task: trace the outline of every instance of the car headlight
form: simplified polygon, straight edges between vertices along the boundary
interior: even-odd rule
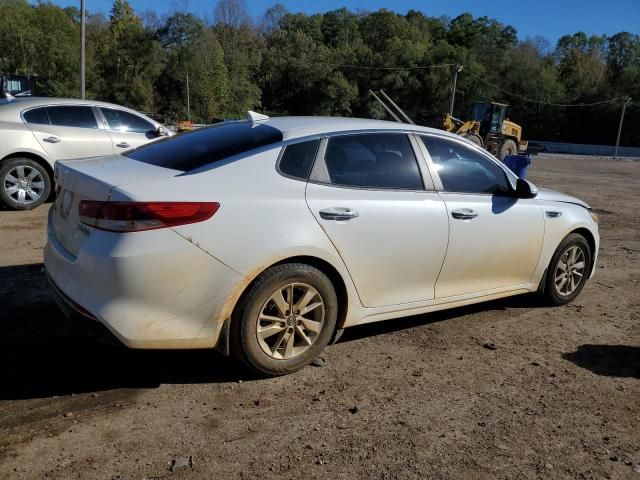
[[[600,219],[600,218],[599,214],[590,209],[589,208],[589,212],[593,221],[597,224],[599,223]]]

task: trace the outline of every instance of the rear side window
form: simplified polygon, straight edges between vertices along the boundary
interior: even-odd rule
[[[188,171],[261,147],[280,142],[283,138],[281,131],[266,124],[258,124],[247,121],[240,122],[227,122],[181,134],[144,145],[126,153],[126,157],[149,164],[181,171]]]
[[[46,108],[44,107],[40,107],[26,111],[23,115],[24,119],[27,123],[36,124],[50,124],[49,119],[47,115]]]
[[[383,189],[397,189],[420,190],[424,188],[417,161],[409,140],[405,134],[384,133],[330,137],[328,141],[325,157],[325,162],[330,180],[332,184],[341,186]]]
[[[101,108],[101,111],[105,117],[111,130],[115,130],[123,132],[136,133],[147,133],[155,131],[155,126],[149,122],[136,115],[121,110],[105,108]]]
[[[315,158],[320,140],[308,141],[290,145],[286,147],[284,152],[281,157],[279,164],[279,168],[280,172],[288,176],[294,177],[306,181],[309,177]]]
[[[52,125],[85,128],[98,128],[97,122],[95,116],[91,107],[85,106],[55,106],[51,107],[47,107],[47,112]]]

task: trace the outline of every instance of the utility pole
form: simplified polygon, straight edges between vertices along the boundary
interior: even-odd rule
[[[191,121],[190,114],[190,100],[189,81],[189,76],[187,71],[186,76],[186,80],[187,100],[187,109],[188,121]]]
[[[85,35],[86,19],[85,4],[85,0],[81,0],[81,38],[80,73],[80,87],[81,99],[85,100]]]
[[[619,143],[622,129],[624,117],[627,105],[632,102],[631,101],[631,97],[625,97],[622,109],[618,128],[616,141],[613,160],[616,160],[618,152]]]
[[[455,96],[457,83],[457,79],[458,73],[462,71],[463,70],[463,66],[457,63],[456,62],[454,73],[453,86],[451,94],[450,104],[449,115],[453,115]]]

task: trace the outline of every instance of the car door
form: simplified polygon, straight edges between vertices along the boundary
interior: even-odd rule
[[[91,106],[85,105],[52,105],[44,107],[40,107],[23,112],[23,118],[34,134],[37,140],[42,147],[53,160],[80,158],[113,154],[113,149],[110,138],[106,131],[99,128],[98,121]]]
[[[333,136],[323,140],[306,191],[307,204],[316,219],[338,251],[351,275],[363,305],[368,308],[433,300],[434,286],[445,255],[448,233],[448,220],[444,203],[435,191],[424,161],[419,164],[414,148],[418,144],[409,136],[402,133],[369,133]]]
[[[112,141],[114,150],[117,153],[146,144],[159,138],[155,125],[142,117],[121,109],[103,107],[99,107],[99,111],[103,115],[107,129]]]
[[[419,136],[426,148],[441,196],[444,200],[449,216],[449,243],[443,267],[437,282],[435,297],[439,299],[483,292],[530,283],[540,255],[544,233],[544,220],[542,211],[534,199],[516,198],[510,195],[512,188],[505,170],[487,154],[461,141],[434,135]]]

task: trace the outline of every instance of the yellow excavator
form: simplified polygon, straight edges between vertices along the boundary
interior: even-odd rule
[[[467,138],[492,153],[501,160],[510,155],[526,151],[528,147],[528,142],[522,139],[522,127],[515,123],[505,118],[508,105],[495,102],[473,102],[473,119],[465,121],[456,118],[448,113],[444,115],[443,126],[446,131],[452,132]]]

